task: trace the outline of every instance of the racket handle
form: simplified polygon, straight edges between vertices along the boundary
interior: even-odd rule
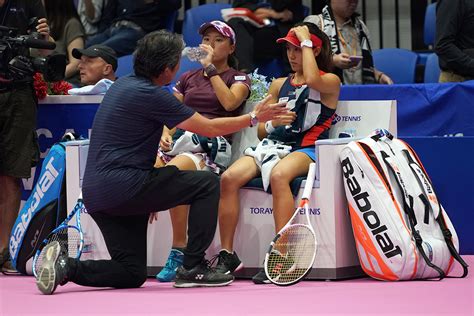
[[[311,163],[309,167],[307,178],[302,197],[302,199],[307,199],[310,197],[314,182],[315,177],[316,167],[315,163]]]

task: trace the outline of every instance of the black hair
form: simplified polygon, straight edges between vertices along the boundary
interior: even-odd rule
[[[167,67],[174,68],[179,62],[184,45],[184,43],[181,35],[164,30],[158,30],[148,34],[138,41],[136,49],[134,53],[134,70],[136,75],[145,77],[151,79],[158,77]]]

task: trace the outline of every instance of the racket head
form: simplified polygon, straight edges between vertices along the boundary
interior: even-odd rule
[[[45,254],[43,250],[46,246],[54,241],[58,241],[61,247],[61,251],[62,251],[68,254],[68,257],[79,259],[81,255],[84,243],[83,234],[81,230],[77,226],[67,225],[61,225],[48,235],[43,241],[40,246],[37,250],[33,259],[33,266],[32,268],[35,278],[43,262],[43,258]]]
[[[82,191],[74,208],[64,221],[49,234],[42,242],[37,249],[33,257],[32,268],[33,275],[36,277],[40,267],[42,264],[44,254],[42,250],[50,243],[57,240],[60,244],[62,252],[68,253],[68,256],[77,259],[81,257],[84,241],[81,223],[81,212],[85,212],[85,207],[82,198]]]
[[[298,282],[305,277],[312,267],[315,259],[317,249],[317,245],[315,233],[310,225],[296,223],[285,226],[277,235],[271,243],[269,249],[265,255],[264,268],[267,278],[274,284],[282,286],[286,286],[294,284]]]

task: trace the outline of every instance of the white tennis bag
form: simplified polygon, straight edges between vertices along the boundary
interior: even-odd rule
[[[401,140],[393,138],[387,130],[377,130],[373,135],[358,141],[352,141],[342,151],[340,157],[344,179],[344,183],[355,240],[361,266],[368,275],[374,278],[384,280],[402,280],[436,278],[442,279],[450,273],[455,259],[464,267],[463,278],[468,274],[467,265],[459,255],[459,240],[450,220],[437,198],[430,179],[412,148]]]

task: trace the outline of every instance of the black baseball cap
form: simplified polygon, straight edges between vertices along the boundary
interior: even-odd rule
[[[101,57],[103,60],[112,65],[114,72],[117,68],[117,57],[115,51],[111,48],[107,46],[103,45],[93,45],[84,49],[80,49],[74,48],[72,52],[73,58],[80,59],[82,55],[89,57]]]

